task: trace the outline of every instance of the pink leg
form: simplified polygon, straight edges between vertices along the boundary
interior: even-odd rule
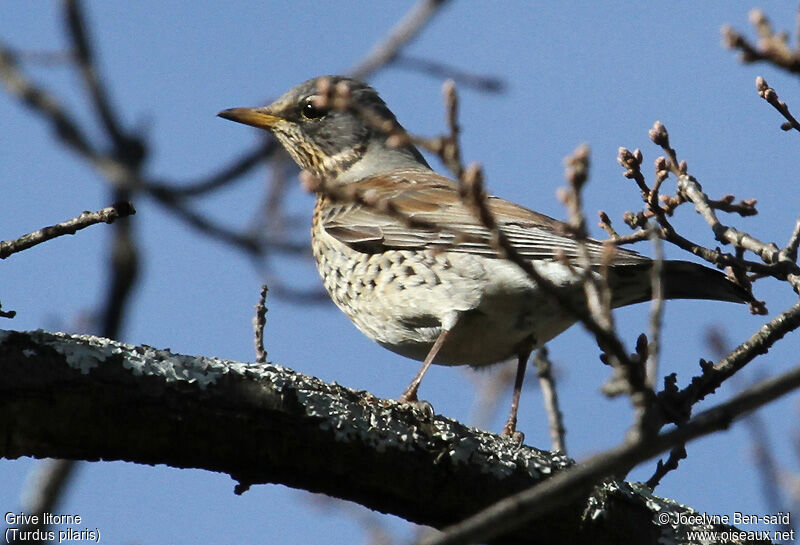
[[[417,392],[423,377],[432,363],[444,342],[449,330],[443,329],[428,353],[421,367],[412,381],[398,400],[404,402],[418,401]]]
[[[518,362],[515,380],[510,413],[506,424],[502,432],[502,435],[512,436],[516,432],[517,415],[522,387],[528,360],[534,344],[532,338],[522,342],[518,349]]]

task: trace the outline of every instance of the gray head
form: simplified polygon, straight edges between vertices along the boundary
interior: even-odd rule
[[[300,167],[319,177],[334,180],[365,159],[368,164],[373,156],[380,155],[382,164],[397,166],[406,165],[428,166],[419,152],[411,143],[396,147],[388,146],[386,141],[389,134],[406,133],[375,90],[363,82],[339,76],[322,76],[304,82],[292,88],[269,106],[258,108],[237,108],[221,111],[218,116],[268,130],[274,134]],[[359,164],[355,170],[370,170]]]

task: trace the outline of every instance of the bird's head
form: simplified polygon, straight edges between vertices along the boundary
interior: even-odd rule
[[[333,181],[365,158],[378,159],[389,167],[402,166],[403,162],[427,165],[418,150],[411,144],[401,139],[399,145],[386,142],[391,135],[406,135],[395,117],[375,90],[363,82],[339,76],[322,76],[304,82],[292,88],[271,104],[265,107],[228,109],[218,113],[220,117],[267,130],[275,136],[301,168],[316,176]]]

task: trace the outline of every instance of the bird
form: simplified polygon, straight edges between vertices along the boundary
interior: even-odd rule
[[[417,403],[420,382],[431,364],[481,367],[517,358],[517,367],[511,409],[501,434],[514,436],[524,374],[531,352],[569,328],[576,320],[517,265],[500,255],[492,243],[492,234],[459,195],[459,183],[434,171],[409,138],[396,138],[407,134],[378,93],[364,82],[341,76],[320,76],[296,85],[266,107],[224,109],[217,116],[271,132],[303,171],[319,182],[311,229],[312,250],[320,276],[331,299],[363,334],[387,349],[424,363],[398,400]],[[536,271],[568,295],[576,307],[587,308],[578,264],[579,245],[565,223],[498,197],[489,196],[486,203],[501,231],[523,259],[534,265]],[[753,297],[718,271],[691,262],[666,260],[662,269],[663,296],[667,299],[703,299],[745,303]],[[617,248],[606,269],[613,308],[651,300],[653,260],[629,249]],[[602,242],[590,238],[584,243],[594,275],[608,257]]]

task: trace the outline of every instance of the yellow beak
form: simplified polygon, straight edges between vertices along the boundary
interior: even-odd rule
[[[255,127],[263,129],[270,130],[279,123],[283,119],[265,112],[265,108],[232,108],[221,111],[217,114],[219,117]]]

